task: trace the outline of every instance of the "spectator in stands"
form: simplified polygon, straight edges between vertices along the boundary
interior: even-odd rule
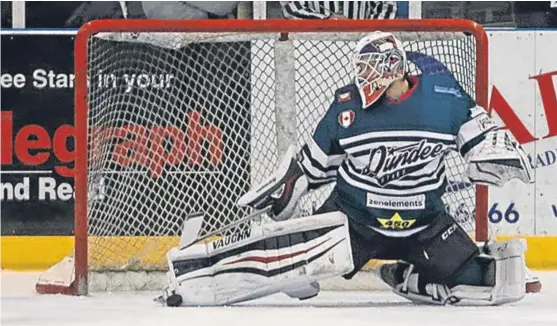
[[[333,20],[346,19],[395,19],[397,7],[395,1],[280,1],[284,17],[290,19],[329,19]]]
[[[66,22],[66,27],[78,27],[89,21],[96,19],[109,18],[146,19],[205,19],[234,18],[234,14],[238,5],[239,1],[149,1],[88,1],[81,4],[81,5]]]
[[[12,26],[12,5],[10,0],[10,2],[6,1],[4,1],[0,3],[1,7],[1,15],[0,20],[2,29],[3,28],[11,28]]]
[[[517,27],[522,28],[528,27],[533,28],[540,28],[557,27],[557,1],[517,1],[513,2],[512,1],[514,18]]]
[[[143,10],[147,18],[181,19],[234,18],[234,12],[238,5],[239,1],[182,1],[178,2],[170,1],[141,1]]]
[[[116,1],[83,1],[66,20],[65,27],[69,27],[78,28],[89,21],[97,19],[119,19],[124,18],[124,16],[120,2]]]

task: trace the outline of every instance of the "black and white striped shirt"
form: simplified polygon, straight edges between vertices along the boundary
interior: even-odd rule
[[[395,18],[397,8],[395,1],[280,1],[284,17],[290,19],[327,19],[333,14],[345,16],[350,19],[391,19]]]

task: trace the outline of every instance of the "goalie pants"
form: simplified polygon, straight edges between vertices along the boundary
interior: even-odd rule
[[[370,259],[393,260],[401,260],[414,265],[414,270],[422,275],[424,282],[444,284],[458,283],[462,282],[461,274],[463,270],[477,270],[482,266],[469,267],[479,253],[477,246],[466,233],[450,215],[444,212],[436,212],[437,217],[426,229],[407,237],[388,237],[354,221],[348,216],[354,267],[353,271],[343,276],[346,279],[351,279]],[[330,197],[313,214],[320,214],[335,211],[340,211],[340,207],[336,204],[337,196],[334,190]],[[478,270],[474,274],[479,276],[484,273]],[[480,280],[470,280],[465,282],[476,283]],[[451,236],[446,236],[448,229]],[[467,280],[470,275],[464,276]]]

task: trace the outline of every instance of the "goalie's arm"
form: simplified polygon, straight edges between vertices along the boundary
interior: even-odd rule
[[[509,180],[517,178],[526,183],[531,182],[533,174],[529,163],[528,156],[513,135],[506,130],[498,128],[496,124],[482,107],[475,105],[464,114],[457,118],[458,122],[457,146],[461,154],[469,164],[468,169],[468,177],[475,183],[499,186],[503,186]]]
[[[242,206],[248,206],[260,209],[271,207],[269,215],[276,220],[284,220],[290,218],[294,212],[297,203],[301,196],[311,189],[315,189],[336,179],[337,170],[345,157],[345,153],[341,150],[337,137],[336,124],[337,119],[333,105],[318,124],[310,140],[309,140],[298,153],[293,145],[289,148],[277,170],[260,185],[253,188],[239,199],[238,204]]]
[[[338,139],[338,123],[333,104],[331,108],[321,120],[318,124],[311,138],[302,148],[300,152],[300,165],[308,179],[310,189],[315,189],[336,179],[338,168],[345,158],[346,154],[341,148]]]

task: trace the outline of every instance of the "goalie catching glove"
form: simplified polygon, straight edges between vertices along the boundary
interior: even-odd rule
[[[242,196],[238,201],[238,205],[243,206],[249,206],[259,210],[270,207],[269,216],[276,221],[282,221],[290,218],[294,213],[297,204],[299,200],[308,190],[308,181],[296,158],[296,148],[292,144],[288,149],[277,171],[260,185],[251,190]]]
[[[521,180],[525,183],[529,183],[533,181],[533,173],[529,163],[528,156],[516,139],[507,131],[507,130],[497,129],[487,133],[484,140],[466,156],[469,162],[468,175],[472,182],[498,186],[499,187],[503,186],[507,181],[517,178]]]

